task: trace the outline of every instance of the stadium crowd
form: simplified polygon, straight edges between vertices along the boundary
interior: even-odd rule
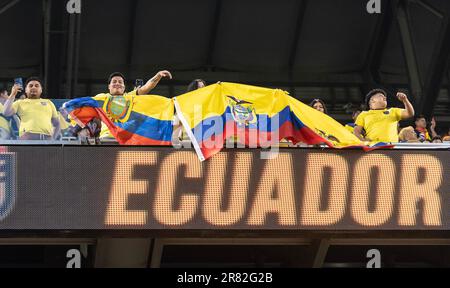
[[[101,125],[100,121],[94,122],[83,128],[70,121],[63,110],[58,111],[51,100],[43,98],[44,92],[42,81],[36,77],[31,77],[26,80],[24,87],[16,82],[10,90],[0,89],[0,140],[56,140],[66,136],[73,136],[85,138],[114,139],[105,124]],[[388,107],[387,100],[388,96],[387,92],[381,89],[375,89],[368,92],[365,99],[365,109],[358,109],[353,112],[352,117],[354,122],[345,124],[345,128],[351,132],[362,141],[373,141],[389,143],[405,142],[410,143],[441,143],[445,141],[450,141],[450,129],[443,135],[439,135],[436,131],[436,121],[432,117],[429,122],[423,115],[415,116],[414,108],[405,93],[400,92],[396,94],[397,99],[403,103],[403,108]],[[112,101],[122,98],[113,96],[138,95],[145,95],[155,88],[163,77],[172,79],[171,72],[164,70],[159,72],[144,84],[137,86],[130,92],[126,92],[125,84],[126,80],[123,74],[116,72],[111,74],[108,79],[108,93],[100,94],[94,97],[111,97]],[[328,114],[325,102],[320,99],[314,99],[309,105],[322,113]],[[201,79],[196,79],[188,85],[187,92],[205,87],[207,83]],[[184,138],[176,117],[174,123],[175,127],[174,132],[177,138]],[[413,126],[400,127],[399,121],[414,119]],[[122,103],[112,103],[118,105]]]

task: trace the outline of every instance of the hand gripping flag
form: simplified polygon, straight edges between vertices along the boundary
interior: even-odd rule
[[[111,133],[121,145],[171,145],[172,129],[172,123],[174,112],[173,104],[172,100],[164,97],[151,95],[141,96],[130,95],[120,96],[112,96],[108,94],[102,94],[93,98],[89,97],[78,98],[65,103],[63,107],[76,122],[83,127],[93,119],[98,117],[107,126]]]

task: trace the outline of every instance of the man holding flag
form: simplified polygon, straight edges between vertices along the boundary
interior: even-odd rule
[[[109,93],[98,94],[94,97],[87,97],[74,99],[64,104],[63,108],[80,127],[88,129],[91,137],[97,137],[99,118],[103,124],[101,137],[113,136],[121,145],[171,145],[171,140],[173,128],[172,123],[174,111],[172,100],[165,97],[153,95],[144,95],[154,88],[163,77],[173,78],[169,71],[160,71],[151,79],[146,84],[131,92],[125,94],[125,78],[121,73],[117,72],[111,74],[108,82]]]
[[[166,70],[162,70],[164,71],[160,71],[144,85],[128,93],[125,92],[125,78],[123,74],[119,72],[115,72],[110,75],[108,81],[108,85],[109,93],[104,93],[96,95],[93,99],[101,99],[103,102],[105,98],[109,100],[106,104],[107,107],[103,107],[107,114],[112,120],[116,118],[117,114],[122,114],[125,108],[123,99],[128,95],[147,95],[151,90],[155,88],[161,79],[165,77],[172,79],[172,76],[170,72]],[[100,138],[114,138],[109,130],[106,125],[102,125],[102,128],[100,134]]]

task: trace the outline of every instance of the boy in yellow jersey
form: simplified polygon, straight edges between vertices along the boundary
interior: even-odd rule
[[[399,100],[404,104],[405,109],[395,108],[387,108],[387,95],[385,91],[381,89],[374,89],[369,92],[366,97],[366,104],[370,111],[363,111],[357,118],[355,123],[354,134],[363,141],[384,142],[389,143],[387,142],[395,143],[399,142],[398,131],[397,129],[399,121],[410,118],[414,116],[414,109],[412,105],[409,101],[406,94],[399,92],[396,95]],[[366,134],[364,138],[362,134],[363,128]]]
[[[41,80],[36,77],[32,77],[26,80],[25,89],[26,99],[22,99],[14,102],[16,96],[22,89],[21,85],[15,84],[13,87],[10,95],[4,105],[4,109],[3,114],[7,117],[17,114],[21,120],[19,130],[19,139],[24,140],[47,140],[56,139],[60,134],[60,125],[59,118],[55,106],[50,100],[41,98],[43,91]]]
[[[172,78],[171,72],[164,70],[159,72],[144,85],[130,92],[125,93],[125,78],[123,74],[119,72],[115,72],[110,75],[108,81],[108,85],[109,93],[104,93],[96,95],[93,99],[104,100],[103,109],[113,121],[117,120],[114,118],[120,117],[122,112],[126,112],[127,104],[124,97],[128,95],[147,95],[152,89],[156,87],[160,80],[164,77]],[[113,138],[106,125],[102,125],[100,135],[100,139]]]

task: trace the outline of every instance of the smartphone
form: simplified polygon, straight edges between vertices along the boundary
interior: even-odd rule
[[[144,80],[142,79],[136,79],[135,82],[135,86],[136,88],[141,87],[144,85]]]
[[[23,88],[23,82],[22,78],[15,78],[14,80],[14,84],[18,84],[19,85]]]

